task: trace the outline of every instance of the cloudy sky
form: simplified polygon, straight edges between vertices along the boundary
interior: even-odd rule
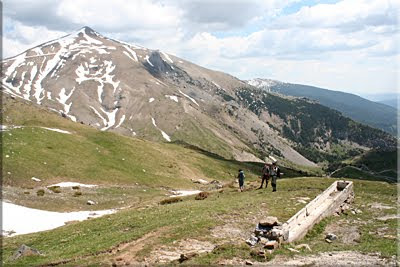
[[[208,68],[224,71],[242,79],[258,77],[312,85],[364,95],[380,93],[396,92],[399,87],[399,61],[400,57],[398,49],[400,38],[398,19],[400,12],[400,1],[396,0],[240,0],[26,0],[3,0],[3,57],[13,56],[33,46],[75,31],[83,26],[88,26],[104,35],[128,42],[139,44],[152,49],[159,49],[183,58]]]

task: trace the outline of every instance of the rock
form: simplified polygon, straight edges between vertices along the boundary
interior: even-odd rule
[[[292,248],[288,248],[289,251],[299,253],[300,251]]]
[[[181,263],[194,257],[198,255],[197,253],[193,252],[191,253],[185,254],[181,254],[179,260],[177,260]]]
[[[87,205],[94,205],[97,203],[91,200],[88,200],[87,203]]]
[[[279,245],[277,241],[273,240],[274,241],[270,241],[265,244],[264,248],[271,249],[269,250],[273,250],[277,248],[278,248]]]
[[[294,247],[297,249],[301,249],[304,248],[311,252],[312,251],[309,245],[307,244],[300,244]]]
[[[40,182],[41,180],[39,178],[33,177],[30,179],[36,182]]]
[[[259,237],[259,242],[264,245],[268,242],[270,241],[266,238],[264,237]]]
[[[191,179],[193,183],[197,183],[200,184],[205,185],[209,184],[209,182],[203,179],[196,179],[198,180]]]
[[[246,260],[245,263],[245,265],[253,265],[253,262],[252,262],[248,260]]]
[[[195,200],[203,200],[207,198],[210,194],[207,192],[200,192],[197,196],[196,194]]]
[[[337,239],[337,236],[336,235],[332,233],[328,233],[325,238],[326,239],[331,240],[332,241]]]
[[[279,240],[279,236],[280,238],[283,234],[283,231],[278,229],[275,229],[275,228],[271,230],[269,234],[269,238],[275,240]]]
[[[255,246],[257,244],[258,240],[259,239],[255,236],[251,236],[247,241],[246,239],[246,243],[251,246]]]
[[[18,259],[18,258],[27,256],[36,255],[44,255],[36,249],[30,247],[23,244],[18,249],[14,254],[11,259],[14,260]]]
[[[276,218],[278,217],[269,216],[259,222],[259,225],[262,226],[272,227],[278,225],[279,223],[278,219]]]
[[[326,239],[324,240],[328,243],[332,243],[332,241],[328,239]]]

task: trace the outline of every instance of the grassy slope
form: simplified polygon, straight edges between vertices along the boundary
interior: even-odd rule
[[[173,241],[188,238],[193,238],[212,242],[227,247],[226,249],[217,249],[210,253],[195,258],[188,263],[198,263],[205,264],[216,263],[220,260],[239,256],[244,259],[258,260],[250,255],[250,248],[244,245],[244,239],[237,242],[226,242],[211,235],[212,229],[218,225],[222,226],[233,223],[250,235],[252,230],[259,219],[267,215],[277,216],[281,221],[285,221],[304,205],[297,202],[296,197],[314,197],[332,183],[334,179],[322,178],[302,178],[298,179],[283,179],[278,182],[279,194],[273,194],[268,190],[250,190],[239,194],[235,188],[226,188],[223,193],[215,193],[205,200],[201,201],[195,201],[193,196],[186,198],[183,202],[144,209],[128,209],[113,215],[69,225],[50,231],[8,238],[4,239],[4,257],[5,263],[10,263],[10,255],[23,243],[36,248],[43,252],[46,256],[37,256],[27,257],[16,262],[22,265],[36,265],[74,259],[74,263],[80,265],[106,263],[110,263],[114,257],[105,251],[119,244],[135,240],[148,233],[164,229],[163,234],[157,235],[157,241],[138,252],[139,258],[148,256],[153,248],[160,245],[173,246]],[[395,214],[395,209],[379,211],[369,208],[370,204],[376,202],[394,206],[396,202],[396,187],[385,183],[362,181],[354,181],[356,198],[353,206],[362,210],[362,214],[354,215],[350,213],[339,217],[330,217],[319,224],[302,242],[308,243],[313,251],[352,250],[367,252],[381,252],[383,256],[391,256],[396,254],[396,240],[380,237],[371,233],[384,226],[388,227],[387,234],[395,236],[396,230],[396,220],[378,221],[375,217],[390,214]],[[323,231],[326,225],[344,219],[359,227],[361,234],[360,242],[355,244],[346,244],[338,241],[329,245],[325,243]],[[277,254],[291,254],[286,249],[287,245],[282,249],[276,251],[271,257]],[[368,223],[362,225],[363,220]]]
[[[35,265],[74,259],[77,265],[111,263],[110,255],[103,252],[119,244],[136,240],[148,233],[165,229],[154,244],[148,244],[138,253],[139,257],[147,257],[154,247],[161,244],[173,246],[172,242],[185,238],[194,238],[224,245],[224,240],[209,235],[213,228],[231,223],[250,235],[255,223],[266,214],[276,216],[282,221],[286,220],[304,205],[298,203],[295,197],[315,197],[332,183],[333,179],[319,178],[281,179],[278,186],[279,194],[272,194],[269,190],[249,191],[239,194],[235,188],[226,187],[223,193],[214,193],[204,201],[195,201],[193,197],[188,197],[182,202],[164,206],[157,205],[164,193],[162,186],[177,188],[195,188],[194,184],[190,182],[189,177],[216,179],[228,182],[233,181],[237,168],[243,168],[247,174],[247,180],[258,186],[256,179],[261,166],[230,161],[200,150],[186,148],[177,144],[160,144],[98,131],[89,127],[71,122],[54,114],[19,101],[6,101],[4,105],[4,125],[23,125],[27,127],[6,131],[3,139],[3,153],[9,157],[3,157],[3,181],[7,188],[32,187],[39,186],[29,179],[33,176],[43,179],[43,185],[59,181],[74,181],[103,184],[97,193],[115,199],[123,194],[126,201],[132,198],[151,206],[136,205],[112,215],[79,223],[74,223],[54,230],[3,239],[4,263],[10,264],[10,256],[23,243],[41,250],[46,256],[31,256],[12,263],[20,265]],[[396,230],[395,220],[390,220],[385,223],[374,219],[379,215],[392,214],[396,210],[384,210],[379,213],[368,208],[369,204],[375,202],[391,205],[396,204],[396,186],[380,182],[355,181],[356,200],[355,206],[364,212],[360,215],[347,215],[348,220],[364,219],[372,222],[360,227],[362,238],[360,244],[350,245],[336,243],[331,246],[321,243],[322,233],[314,233],[306,239],[311,245],[313,250],[343,249],[380,252],[385,256],[395,255],[395,241],[374,236],[368,233],[384,225],[388,226],[388,234],[394,235]],[[215,263],[222,259],[234,257],[251,258],[250,249],[241,241],[223,246],[211,253],[194,258],[190,263]],[[29,200],[39,203],[48,202],[55,204],[48,209],[67,204],[71,210],[83,204],[83,200],[69,202],[72,198],[64,193],[51,195],[51,201],[34,197]],[[44,126],[69,130],[75,134],[69,135],[44,130],[37,126]],[[277,254],[287,254],[287,250],[277,250]],[[329,219],[328,223],[337,221],[341,217]],[[284,169],[286,177],[294,174]],[[317,229],[324,227],[324,221]],[[99,204],[98,208],[107,208]]]
[[[252,177],[251,170],[260,168],[259,164],[248,164],[216,158],[209,157],[199,151],[185,148],[177,144],[155,143],[134,138],[130,138],[107,132],[101,132],[87,126],[74,123],[55,114],[18,101],[7,101],[4,105],[6,119],[3,124],[10,125],[21,125],[25,127],[11,130],[4,133],[3,140],[3,155],[8,157],[4,157],[3,167],[4,185],[36,185],[31,179],[32,176],[38,177],[47,184],[59,181],[72,180],[89,183],[110,184],[132,184],[137,182],[143,185],[152,186],[164,186],[178,188],[189,188],[194,187],[189,178],[205,178],[226,181],[231,180],[236,173],[238,168],[244,168]],[[59,133],[43,129],[37,126],[57,128],[72,131],[71,135]],[[208,169],[212,165],[212,171]]]

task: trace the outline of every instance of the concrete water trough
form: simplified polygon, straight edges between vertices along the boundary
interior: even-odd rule
[[[333,214],[336,212],[341,212],[343,206],[352,202],[354,198],[353,183],[350,181],[335,181],[335,182],[298,212],[281,226],[285,237],[283,241],[289,243],[303,238],[310,229],[324,218]]]
[[[352,202],[354,198],[353,183],[350,181],[335,181],[335,182],[287,221],[282,224],[278,223],[276,217],[268,217],[268,220],[264,220],[259,223],[254,231],[255,235],[245,242],[253,246],[262,239],[269,242],[274,242],[274,247],[279,245],[281,243],[289,243],[299,240],[305,236],[310,229],[324,218],[335,213],[341,213]]]

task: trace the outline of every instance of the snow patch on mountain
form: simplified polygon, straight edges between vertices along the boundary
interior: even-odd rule
[[[40,127],[40,128],[45,129],[47,130],[56,132],[66,134],[70,134],[72,133],[68,131],[55,128]]]
[[[97,89],[99,103],[103,103],[102,95],[103,97],[104,84],[107,83],[112,85],[114,90],[112,91],[115,93],[121,81],[113,81],[115,75],[110,75],[114,70],[116,66],[110,61],[104,60],[103,64],[99,66],[103,68],[99,68],[97,72],[93,74],[91,73],[89,65],[85,62],[78,67],[75,72],[77,75],[76,82],[80,84],[85,81],[91,80],[99,82],[99,85]]]
[[[165,95],[165,97],[170,99],[178,103],[179,101],[178,102],[178,97],[174,95]]]
[[[124,115],[126,114],[122,115],[122,116],[119,123],[118,123],[116,127],[115,125],[115,129],[121,126],[124,121],[126,116]]]
[[[152,123],[154,126],[155,127],[160,131],[164,139],[168,141],[169,142],[171,142],[171,139],[169,135],[167,134],[157,126],[157,125],[154,118],[152,117],[151,116]]]
[[[125,54],[133,60],[136,60],[134,61],[138,62],[138,59],[136,54],[134,50],[133,52],[133,50],[129,48],[130,47],[126,45],[122,46],[130,53],[130,55],[124,51],[124,55]]]
[[[154,67],[154,65],[150,62],[149,57],[149,55],[147,55],[146,54],[145,59],[148,63],[150,66]]]
[[[196,102],[197,101],[188,95],[184,93],[180,90],[179,91],[179,92],[190,100],[195,104],[198,106],[200,105]]]
[[[169,54],[165,54],[167,53],[161,51],[161,52],[166,59],[171,63],[173,63],[172,59],[167,55]]]
[[[248,84],[254,86],[258,88],[262,88],[270,90],[272,86],[274,86],[278,84],[282,84],[282,82],[275,80],[269,79],[253,78],[255,79],[249,80],[247,82]]]

